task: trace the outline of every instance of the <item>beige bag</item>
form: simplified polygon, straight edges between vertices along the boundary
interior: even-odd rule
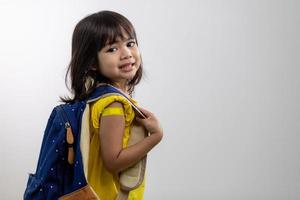
[[[128,199],[128,195],[130,191],[137,188],[143,181],[145,174],[147,156],[144,157],[144,158],[137,163],[125,170],[121,172],[119,177],[120,187],[120,191],[118,195],[116,200],[126,200]],[[149,135],[145,128],[141,125],[135,120],[134,120],[131,125],[130,135],[128,143],[128,146],[134,145]],[[134,108],[135,112],[139,117],[146,118],[140,110],[131,102],[133,108]]]

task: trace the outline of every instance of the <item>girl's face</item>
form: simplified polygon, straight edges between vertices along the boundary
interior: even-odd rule
[[[112,81],[112,84],[122,89],[126,89],[127,84],[135,75],[141,63],[141,59],[139,50],[136,44],[136,39],[130,38],[125,32],[123,41],[119,36],[116,42],[112,44],[107,45],[99,51],[97,56],[100,70],[101,73]]]

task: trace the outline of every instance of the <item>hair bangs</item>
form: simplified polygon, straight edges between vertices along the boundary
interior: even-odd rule
[[[110,45],[118,41],[118,39],[124,40],[127,39],[135,39],[136,41],[136,34],[134,29],[131,23],[124,20],[119,20],[121,21],[111,21],[111,23],[108,23],[103,26],[101,31],[98,33],[100,33],[98,37],[100,41],[100,45],[98,49],[99,52],[103,47],[105,47],[106,45]]]

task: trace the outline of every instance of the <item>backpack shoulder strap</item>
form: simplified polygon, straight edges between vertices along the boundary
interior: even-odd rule
[[[133,101],[129,98],[119,89],[109,84],[105,84],[103,83],[104,84],[99,84],[98,88],[95,89],[95,90],[90,96],[87,101],[87,103],[90,103],[99,99],[100,98],[107,96],[114,95],[119,95],[125,97],[128,101],[139,116],[143,118],[147,118],[146,117],[139,108],[135,105]]]

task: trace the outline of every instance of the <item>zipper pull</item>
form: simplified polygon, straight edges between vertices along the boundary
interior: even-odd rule
[[[67,131],[66,135],[66,139],[68,146],[68,160],[69,164],[74,164],[74,148],[73,146],[74,142],[74,138],[72,130],[70,124],[67,122],[66,121],[65,126]]]

